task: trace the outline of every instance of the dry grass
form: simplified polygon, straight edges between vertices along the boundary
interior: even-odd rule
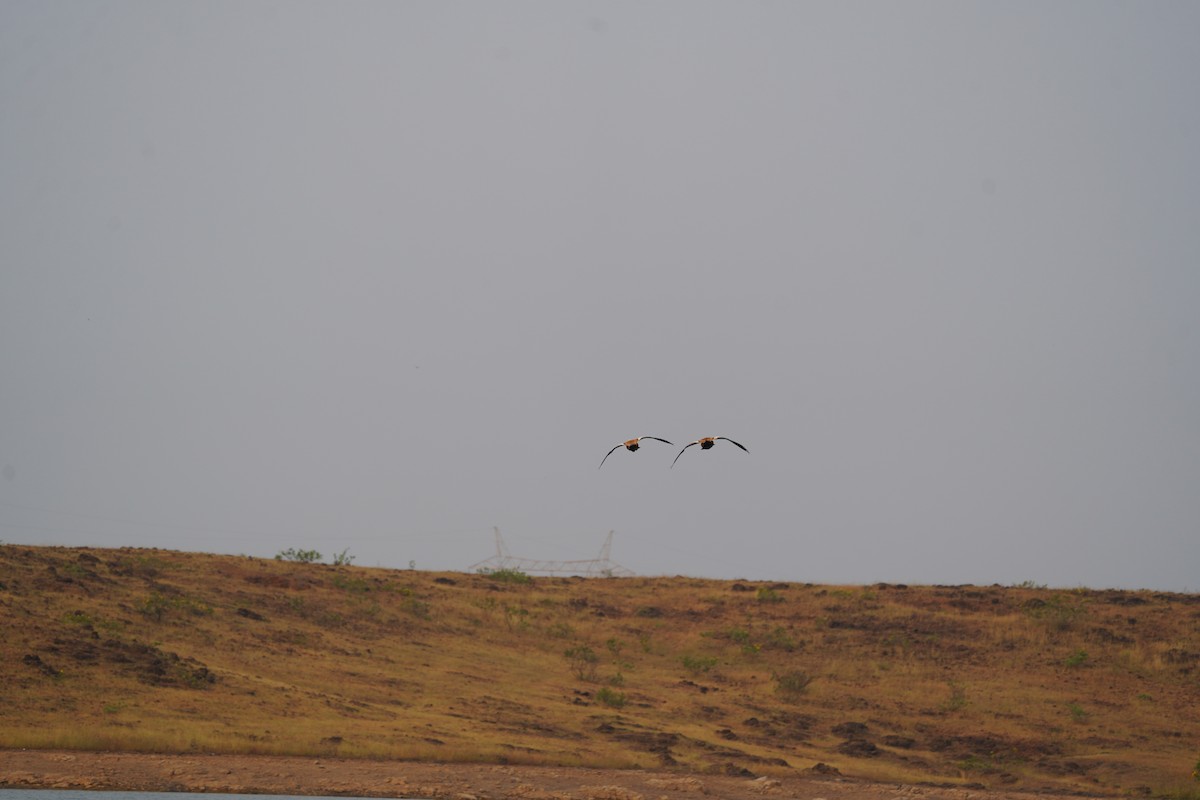
[[[496,580],[487,576],[328,566],[164,551],[42,548],[0,545],[0,747],[281,754],[624,767],[670,765],[682,770],[777,774],[823,762],[849,775],[878,780],[1198,797],[1191,776],[1200,740],[1200,598],[1193,595],[1006,587],[811,586],[673,578]]]

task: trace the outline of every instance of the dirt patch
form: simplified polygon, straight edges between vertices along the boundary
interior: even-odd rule
[[[48,788],[98,790],[365,796],[370,797],[448,798],[456,800],[642,800],[694,800],[698,795],[732,800],[749,800],[767,795],[788,798],[827,798],[831,800],[891,800],[911,793],[925,800],[962,800],[967,795],[961,787],[908,787],[848,780],[821,763],[793,774],[757,780],[741,774],[688,775],[670,771],[535,767],[247,756],[201,755],[173,756],[142,754],[35,751],[0,751],[0,788]],[[1067,795],[971,790],[970,797],[981,800],[1067,800]]]
[[[627,728],[619,728],[607,722],[601,724],[596,730],[600,733],[609,735],[618,740],[633,744],[639,749],[656,756],[664,766],[672,766],[677,763],[671,752],[671,748],[677,744],[680,738],[678,734],[652,731],[635,730]]]
[[[778,742],[782,741],[796,743],[808,741],[815,720],[812,716],[796,712],[784,711],[773,711],[761,717],[751,717],[744,720],[742,724],[748,728],[747,738],[752,741]]]
[[[55,637],[47,651],[80,664],[109,664],[149,685],[199,689],[216,682],[216,676],[203,664],[193,658],[182,658],[176,654],[146,644],[109,639],[102,641],[89,629],[91,636],[79,638]]]

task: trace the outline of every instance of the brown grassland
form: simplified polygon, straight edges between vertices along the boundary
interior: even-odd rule
[[[812,769],[868,781],[993,789],[1200,798],[1194,774],[1200,749],[1200,595],[1014,586],[831,586],[667,577],[587,579],[406,571],[143,549],[53,548],[0,544],[0,749],[247,755],[592,768],[651,768],[683,775],[785,776]]]

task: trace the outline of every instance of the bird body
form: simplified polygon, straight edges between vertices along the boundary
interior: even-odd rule
[[[631,452],[635,452],[641,447],[640,442],[644,439],[652,439],[672,445],[670,441],[658,437],[648,436],[642,436],[625,441],[614,446],[602,460],[598,468],[602,467],[604,463],[610,455],[618,449],[624,447]]]
[[[699,444],[702,450],[707,450],[713,448],[717,440],[723,440],[728,441],[735,445],[744,451],[748,452],[747,448],[741,444],[727,437],[721,436],[709,437],[704,437],[686,445],[677,455],[671,466],[673,467],[683,453],[690,447]]]

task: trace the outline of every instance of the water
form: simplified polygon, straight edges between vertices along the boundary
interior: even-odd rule
[[[352,797],[344,796],[330,797],[305,795],[239,794],[167,792],[100,791],[82,790],[34,789],[0,789],[0,800],[356,800]],[[358,800],[380,800],[377,798],[359,798]]]

